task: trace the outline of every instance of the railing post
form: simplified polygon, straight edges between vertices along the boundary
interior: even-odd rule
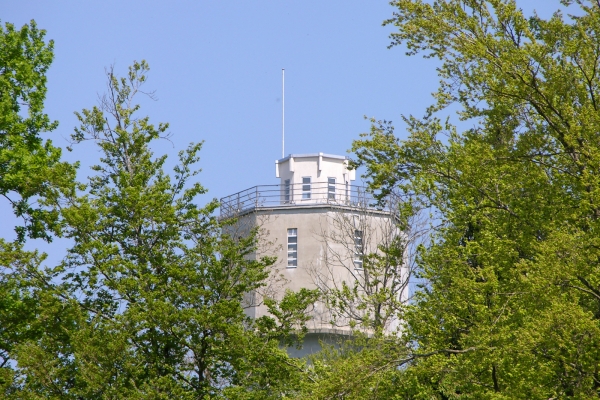
[[[258,186],[256,186],[255,189],[255,208],[259,207],[258,206]]]

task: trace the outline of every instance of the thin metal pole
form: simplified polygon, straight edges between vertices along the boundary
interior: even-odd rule
[[[285,78],[284,74],[286,70],[282,68],[282,158],[286,157],[285,156]]]

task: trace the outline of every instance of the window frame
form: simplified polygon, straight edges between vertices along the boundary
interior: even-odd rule
[[[302,177],[302,200],[309,200],[311,199],[312,185],[312,178],[309,176],[305,177]],[[308,181],[308,183],[305,182],[306,178]]]
[[[334,177],[328,177],[327,186],[327,201],[331,200],[335,201],[336,199],[336,178]],[[331,180],[332,181],[334,182],[332,184]]]
[[[287,268],[297,268],[298,258],[298,228],[287,228]]]
[[[284,202],[285,204],[289,204],[291,201],[291,181],[290,179],[286,179],[285,181],[284,179]]]
[[[354,268],[358,270],[363,270],[364,252],[364,232],[361,230],[355,229],[353,238],[354,246],[354,253],[353,260]]]

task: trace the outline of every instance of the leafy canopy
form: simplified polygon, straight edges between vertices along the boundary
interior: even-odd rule
[[[420,54],[439,61],[440,86],[425,118],[405,117],[408,137],[400,141],[390,123],[374,123],[371,131],[353,144],[358,164],[365,165],[373,189],[384,194],[394,192],[406,197],[414,213],[430,213],[430,242],[422,247],[416,259],[422,284],[411,307],[405,315],[406,331],[396,346],[410,350],[408,355],[382,347],[381,361],[393,354],[392,362],[381,366],[368,351],[361,357],[354,357],[351,365],[363,371],[364,386],[343,394],[345,398],[513,398],[591,398],[600,395],[598,372],[600,364],[600,259],[598,235],[600,228],[600,121],[599,117],[600,3],[593,1],[562,2],[577,9],[570,16],[558,11],[548,19],[524,15],[514,0],[395,0],[395,15],[385,23],[398,28],[391,36],[393,46],[405,46],[408,55]],[[439,119],[441,114],[457,109],[460,125]],[[341,389],[333,387],[323,397],[340,395]],[[378,383],[386,374],[393,386]]]
[[[38,29],[34,21],[18,30],[9,22],[0,27],[0,195],[6,199],[12,207],[16,216],[24,220],[24,226],[17,227],[18,240],[23,242],[26,236],[50,240],[52,232],[58,233],[57,213],[43,207],[56,203],[61,192],[71,190],[74,177],[74,167],[60,161],[61,153],[60,149],[53,146],[50,140],[43,140],[40,135],[55,129],[59,123],[50,120],[43,110],[46,93],[46,73],[53,59],[53,41],[44,42],[45,31]]]

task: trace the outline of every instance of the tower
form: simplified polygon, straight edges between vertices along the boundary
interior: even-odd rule
[[[365,285],[373,276],[372,270],[364,270],[365,255],[378,252],[383,244],[397,242],[402,234],[397,228],[393,204],[377,202],[363,187],[352,185],[356,171],[349,169],[347,157],[320,153],[307,154],[293,154],[276,161],[276,177],[280,180],[278,184],[255,186],[221,199],[221,218],[236,217],[243,230],[257,225],[262,233],[261,241],[265,243],[255,256],[274,255],[278,257],[273,272],[273,279],[261,293],[249,293],[246,300],[246,311],[249,316],[257,318],[269,313],[261,301],[264,296],[279,298],[287,288],[296,291],[302,288],[320,289],[325,298],[314,305],[302,350],[289,349],[291,355],[300,356],[320,350],[319,340],[329,341],[340,335],[350,335],[354,326],[369,311],[358,304],[346,304],[346,313],[335,312],[325,299],[346,285],[357,285],[357,294],[368,290]],[[387,267],[391,274],[384,279],[377,278],[379,287],[395,287],[393,295],[401,300],[406,297],[406,284],[398,281],[407,277],[402,262]],[[398,320],[392,316],[383,322],[384,329],[391,333],[397,328]]]

